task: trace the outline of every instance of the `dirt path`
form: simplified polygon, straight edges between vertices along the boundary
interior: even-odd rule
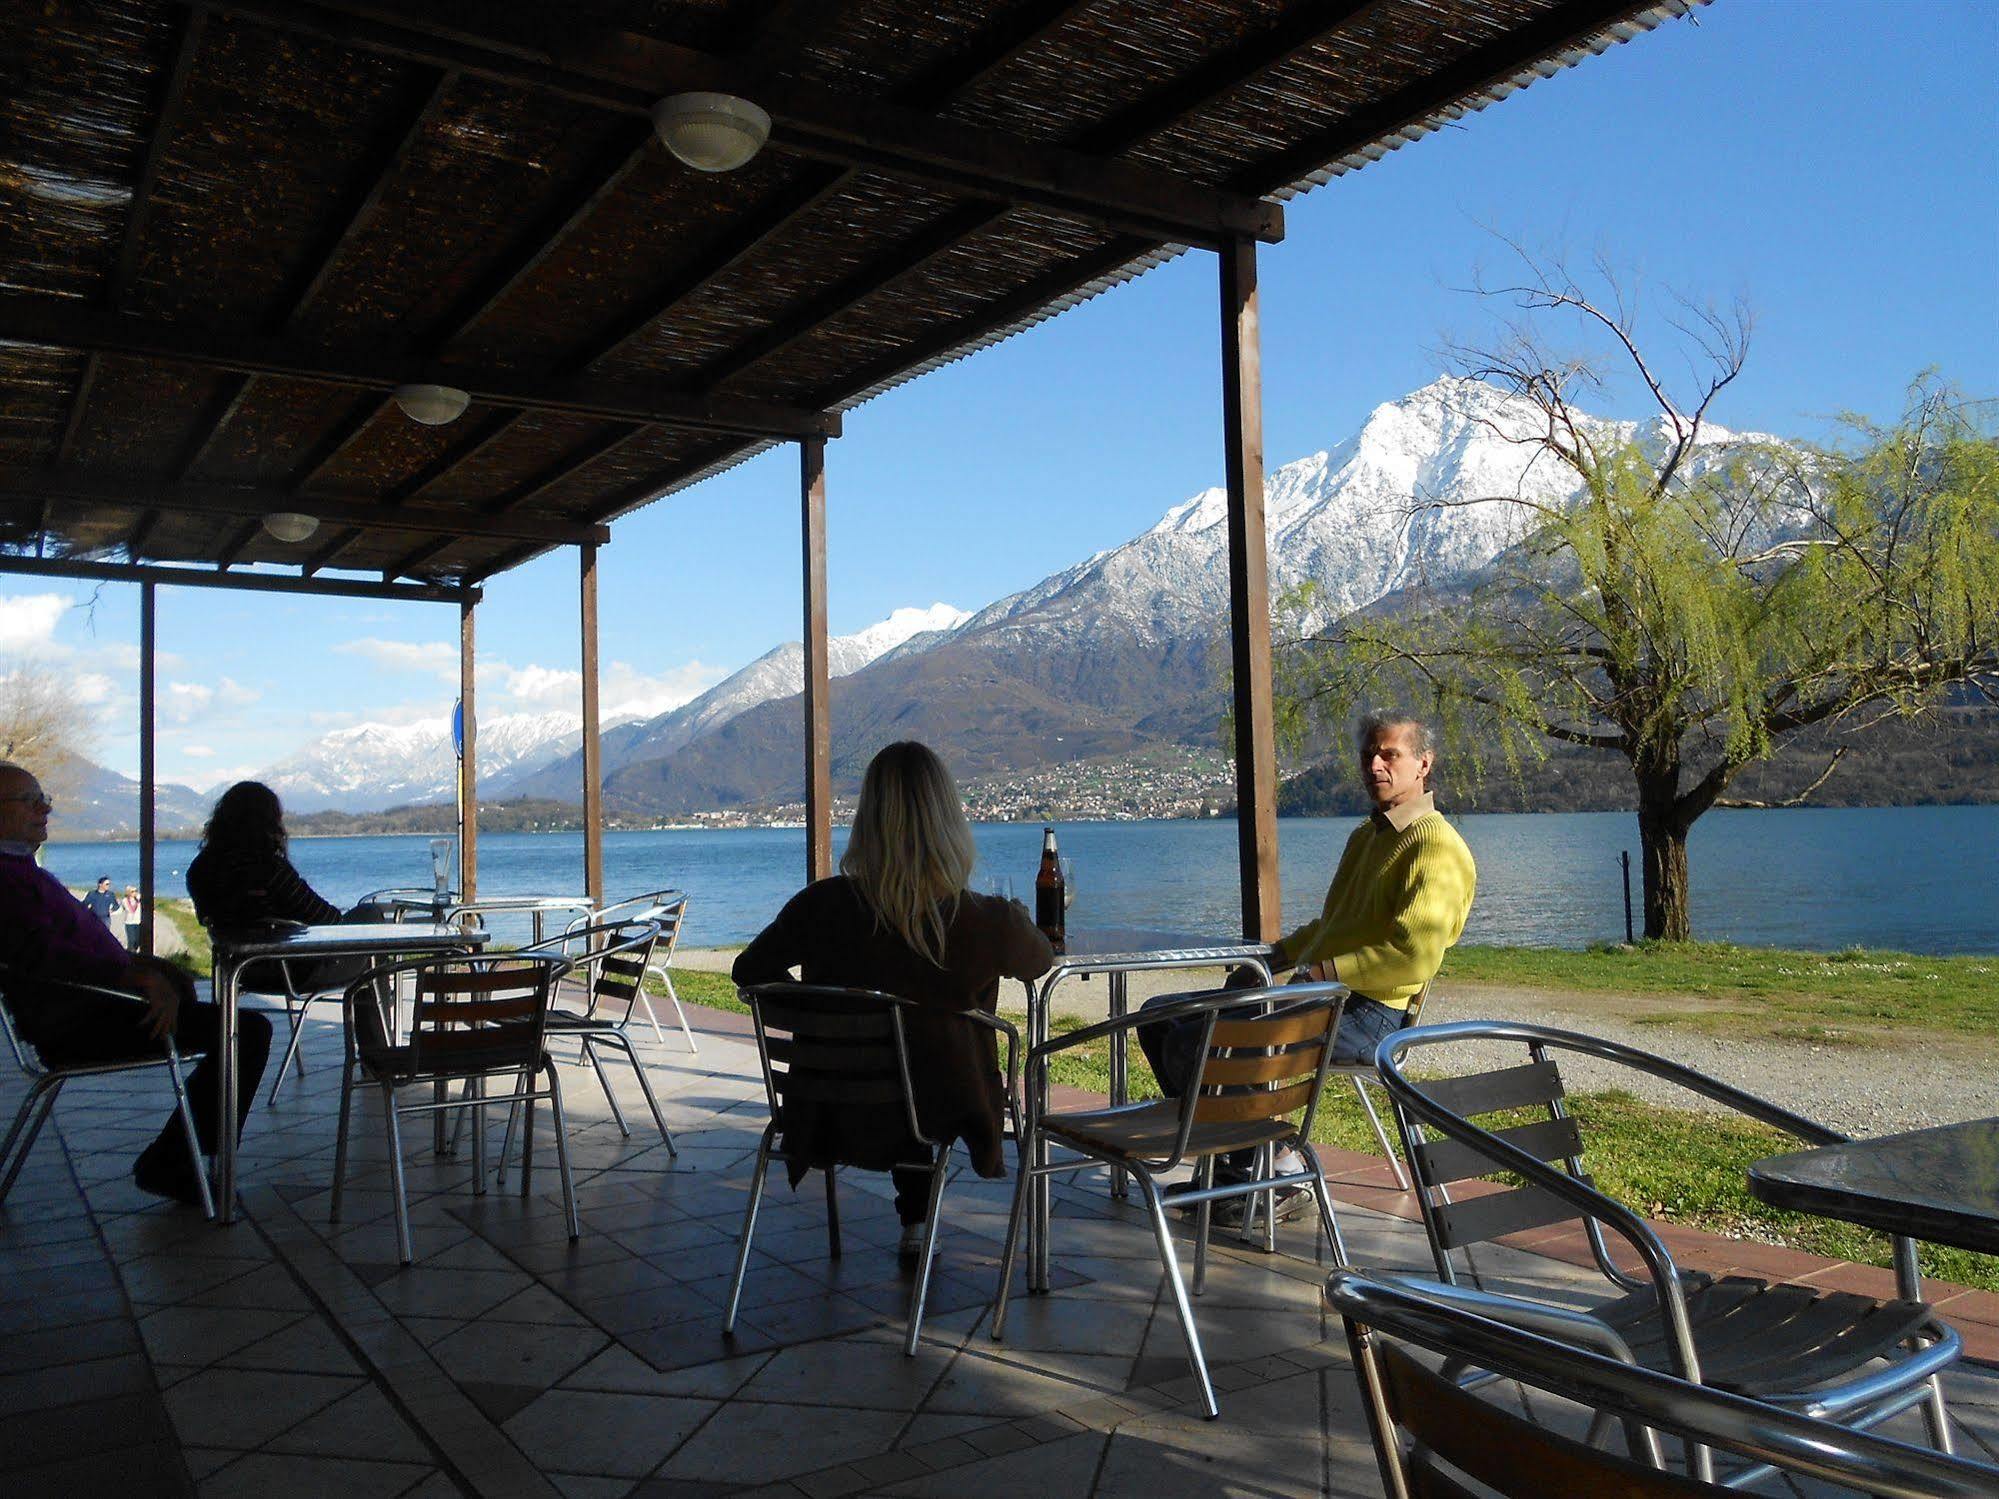
[[[1990,1048],[1964,1035],[1914,1031],[1902,1036],[1877,1034],[1834,1043],[1749,1035],[1746,1028],[1725,1034],[1646,1019],[1668,1011],[1722,1008],[1697,996],[1584,993],[1453,981],[1444,979],[1424,1016],[1431,1023],[1479,1018],[1524,1021],[1597,1035],[1660,1054],[1839,1129],[1867,1136],[1999,1113],[1999,1071]],[[1572,1089],[1619,1085],[1649,1100],[1681,1107],[1703,1107],[1703,1101],[1667,1084],[1578,1058],[1562,1063]],[[1106,986],[1101,981],[1067,984],[1057,995],[1057,1011],[1096,1019],[1105,1013]],[[1133,977],[1132,1001],[1217,980],[1208,974]],[[683,950],[677,960],[691,967],[725,971],[734,952]],[[1469,1066],[1502,1065],[1520,1058],[1517,1048],[1498,1048]],[[1001,1007],[1018,1008],[1018,990],[1010,986]]]

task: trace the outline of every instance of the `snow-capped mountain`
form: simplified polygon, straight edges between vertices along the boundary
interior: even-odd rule
[[[627,763],[669,755],[763,702],[797,696],[803,689],[803,646],[790,640],[763,655],[701,695],[664,714],[605,735],[602,760],[607,774]],[[940,601],[926,608],[905,607],[851,635],[828,637],[828,676],[847,677],[897,649],[922,650],[941,641],[972,615]],[[482,750],[481,780],[498,796],[539,795],[571,800],[579,794],[580,762],[574,755],[550,756],[533,765],[522,764],[514,775],[488,777]]]
[[[290,809],[302,812],[329,809],[355,811],[452,798],[456,791],[456,761],[448,715],[399,725],[365,723],[327,733],[256,777],[275,788]],[[482,716],[477,725],[477,750],[481,779],[525,765],[539,765],[574,750],[580,741],[580,720],[577,714],[555,711],[546,713]]]

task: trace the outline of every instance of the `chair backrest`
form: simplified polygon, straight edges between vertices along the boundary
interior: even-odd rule
[[[786,1106],[799,1103],[835,1106],[901,1105],[913,1138],[930,1145],[916,1116],[902,1012],[913,1002],[877,991],[784,983],[746,987],[739,992],[751,1008],[772,1119],[781,1126]]]
[[[627,1019],[634,1009],[661,934],[659,923],[649,920],[625,920],[589,930],[597,934],[584,951],[571,959],[575,967],[585,972],[587,988],[586,1014],[594,1018],[602,1011],[616,1012],[620,1008]]]
[[[372,1002],[384,1018],[384,1033],[393,1041],[400,1033],[395,1023],[398,992],[407,983],[411,1000],[406,1043],[386,1055],[377,1068],[405,1081],[532,1068],[541,1063],[549,1004],[557,981],[571,965],[557,955],[516,953],[431,958],[373,968],[359,977],[346,991],[349,1007]]]
[[[1422,987],[1410,1001],[1405,1010],[1402,1028],[1409,1028],[1421,1023],[1421,1013],[1434,987],[1434,978]]]
[[[1421,1283],[1344,1268],[1328,1277],[1325,1297],[1343,1318],[1387,1493],[1400,1499],[1465,1499],[1491,1491],[1510,1499],[1663,1499],[1736,1492],[1657,1467],[1661,1448],[1645,1434],[1658,1430],[1802,1476],[1896,1499],[1962,1499],[1999,1492],[1999,1471],[1638,1367],[1493,1321],[1426,1293]],[[1634,1459],[1584,1445],[1468,1392],[1411,1357],[1399,1344],[1424,1348],[1606,1414],[1635,1436]]]
[[[1308,1133],[1323,1084],[1341,1009],[1338,998],[1314,997],[1277,1005],[1269,1014],[1237,1017],[1233,1007],[1216,1013],[1208,1030],[1205,1054],[1189,1088],[1192,1121],[1197,1124],[1278,1120],[1304,1109],[1303,1129]]]

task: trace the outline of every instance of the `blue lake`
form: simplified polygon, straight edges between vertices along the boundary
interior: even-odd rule
[[[1702,938],[1827,950],[1858,944],[1926,952],[1999,952],[1999,806],[1718,812],[1697,823],[1691,842],[1693,920]],[[1637,851],[1635,819],[1627,813],[1466,816],[1456,820],[1479,862],[1479,891],[1465,940],[1566,947],[1622,937],[1623,921],[1618,851]],[[1225,933],[1237,924],[1235,828],[1231,821],[1061,824],[1060,846],[1076,865],[1073,922]],[[801,830],[613,831],[604,840],[608,889],[615,895],[675,885],[691,894],[687,940],[694,945],[738,944],[754,934],[801,882],[804,842]],[[299,870],[328,898],[344,906],[376,887],[430,883],[428,839],[407,836],[300,839],[291,848]],[[488,834],[480,840],[480,893],[567,893],[583,886],[581,834]],[[1284,819],[1278,826],[1286,924],[1315,914],[1353,819]],[[73,886],[108,872],[120,888],[137,878],[135,844],[49,844],[44,862]],[[988,823],[975,828],[985,871],[1010,876],[1024,895],[1038,863],[1039,826]],[[195,844],[170,841],[160,846],[161,892],[178,896]]]

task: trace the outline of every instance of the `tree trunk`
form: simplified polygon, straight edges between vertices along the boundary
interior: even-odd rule
[[[1687,821],[1678,814],[1677,804],[1681,768],[1677,761],[1663,756],[1653,762],[1633,765],[1638,787],[1645,938],[1649,940],[1686,941],[1691,935],[1688,887]]]

